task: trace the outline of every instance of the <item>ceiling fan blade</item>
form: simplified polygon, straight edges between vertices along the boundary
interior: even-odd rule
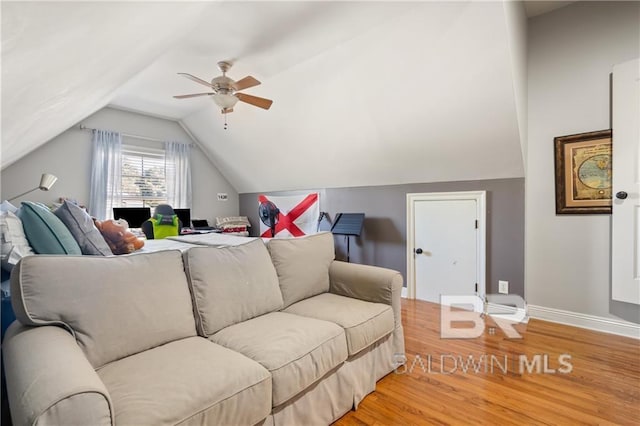
[[[172,96],[177,99],[182,99],[195,97],[204,96],[214,95],[216,93],[214,92],[210,92],[208,93],[202,93],[183,95],[178,95]]]
[[[187,73],[179,73],[177,74],[182,75],[191,80],[204,85],[211,88],[211,83],[192,75]]]
[[[256,86],[261,84],[261,82],[251,76],[248,76],[244,78],[240,80],[239,80],[232,84],[233,88],[237,91],[243,90],[252,87]]]
[[[241,93],[236,93],[235,95],[240,101],[262,108],[268,110],[274,101],[267,99],[254,96]]]

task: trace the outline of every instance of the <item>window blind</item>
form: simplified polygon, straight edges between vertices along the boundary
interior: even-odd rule
[[[128,145],[122,145],[122,207],[154,207],[159,204],[167,203],[166,163],[164,150]]]

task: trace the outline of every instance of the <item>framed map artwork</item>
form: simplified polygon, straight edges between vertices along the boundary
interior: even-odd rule
[[[612,134],[611,130],[598,131],[558,137],[554,137],[555,158],[556,214],[611,214],[612,196],[612,164],[611,160],[612,146]]]

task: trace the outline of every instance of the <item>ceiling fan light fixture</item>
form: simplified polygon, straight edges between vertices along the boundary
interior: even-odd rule
[[[232,95],[219,93],[211,96],[213,100],[216,104],[218,106],[222,109],[233,108],[239,99]]]
[[[183,76],[210,89],[208,92],[173,96],[177,99],[184,99],[203,96],[210,96],[214,102],[225,116],[232,111],[238,101],[267,110],[272,106],[272,100],[246,94],[239,91],[260,85],[260,81],[250,75],[236,81],[226,76],[226,73],[232,65],[232,62],[222,61],[217,64],[223,74],[212,79],[210,83],[196,76],[186,73],[177,73]]]

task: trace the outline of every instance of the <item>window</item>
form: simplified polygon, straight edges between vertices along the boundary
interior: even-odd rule
[[[167,204],[167,188],[166,173],[165,150],[122,144],[122,180],[121,207],[149,207],[153,208],[159,204]]]
[[[92,129],[93,156],[91,173],[90,214],[101,220],[112,218],[112,207],[146,207],[153,208],[160,204],[168,204],[176,208],[189,208],[191,204],[191,182],[190,159],[191,145],[179,142],[169,141],[163,143],[162,147],[122,144],[122,134],[107,130]],[[148,138],[128,135],[133,138],[156,140]]]

